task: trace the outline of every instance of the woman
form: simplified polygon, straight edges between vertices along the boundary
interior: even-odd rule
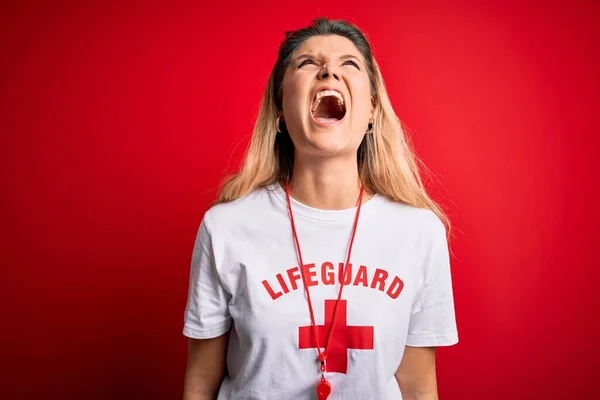
[[[346,22],[318,19],[307,28],[287,34],[267,86],[250,146],[242,170],[225,183],[215,205],[206,213],[199,228],[193,253],[184,334],[190,338],[184,399],[394,399],[436,399],[435,348],[457,343],[447,240],[447,218],[427,195],[419,177],[416,158],[408,145],[385,91],[383,81],[366,39],[358,29]]]

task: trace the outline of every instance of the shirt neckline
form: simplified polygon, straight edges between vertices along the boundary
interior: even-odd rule
[[[357,207],[338,210],[326,210],[312,207],[302,203],[290,196],[290,200],[294,216],[298,215],[304,218],[320,221],[341,222],[353,221],[356,215]],[[279,183],[274,183],[268,187],[268,189],[284,207],[287,213],[289,212],[285,190]],[[375,194],[372,198],[362,204],[361,210],[361,214],[366,211],[372,208],[376,202],[380,200],[381,195]]]

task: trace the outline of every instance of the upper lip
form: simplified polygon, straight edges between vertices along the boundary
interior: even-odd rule
[[[345,107],[347,107],[347,97],[344,91],[339,88],[334,87],[334,86],[325,85],[317,88],[315,88],[311,94],[311,107],[314,102],[316,94],[324,90],[334,90],[338,92],[342,95],[344,102]]]

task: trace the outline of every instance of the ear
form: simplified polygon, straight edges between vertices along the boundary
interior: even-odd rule
[[[370,117],[372,121],[374,118],[374,114],[376,106],[376,100],[375,96],[371,96],[371,102]]]
[[[281,132],[285,132],[283,131],[288,129],[287,128],[285,124],[285,121],[283,113],[279,113],[277,119],[276,123],[277,127],[276,128],[278,133]],[[284,129],[281,128],[284,127]]]

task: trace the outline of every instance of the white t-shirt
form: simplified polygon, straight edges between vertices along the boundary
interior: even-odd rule
[[[222,383],[218,399],[316,399],[316,387],[320,379],[318,355],[310,328],[311,323],[284,191],[278,184],[255,191],[236,201],[216,205],[207,211],[200,225],[193,250],[188,300],[185,312],[183,335],[193,338],[213,338],[231,330],[227,358],[228,375]],[[440,219],[431,211],[393,202],[377,194],[362,205],[349,267],[344,280],[343,299],[338,312],[337,323],[327,361],[327,378],[333,387],[329,399],[402,399],[399,387],[394,375],[401,361],[405,346],[451,346],[458,342],[446,231]],[[345,263],[356,209],[322,210],[309,207],[292,199],[292,207],[317,325],[319,325],[320,345],[324,346],[340,284],[340,267]]]

